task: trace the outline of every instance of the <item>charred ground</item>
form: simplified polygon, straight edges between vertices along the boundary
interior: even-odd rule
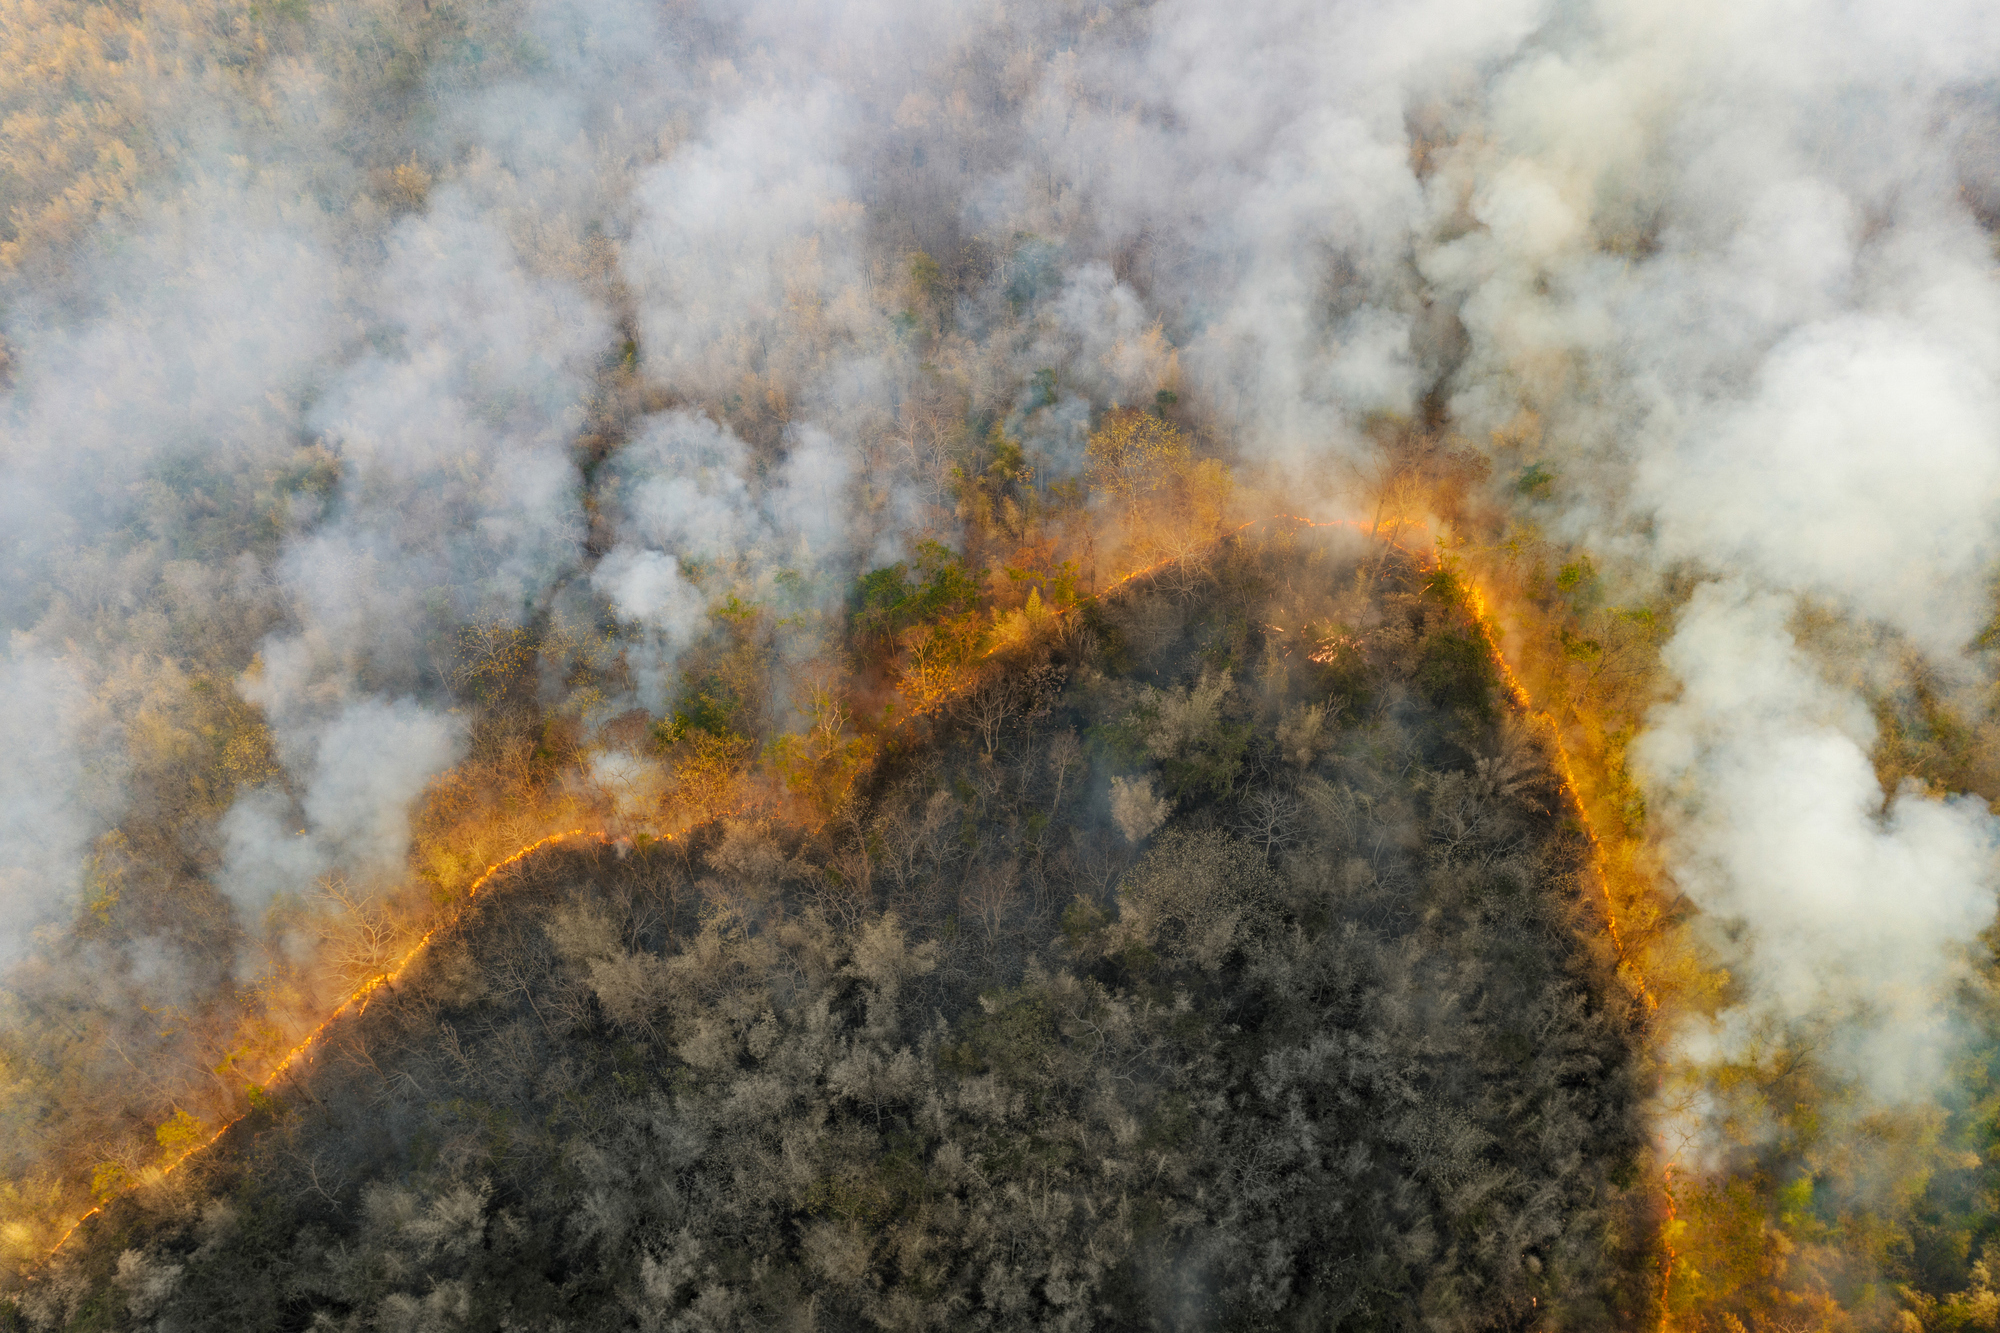
[[[548,852],[524,865],[210,1152],[105,1210],[19,1300],[14,1326],[189,1329],[1227,1328],[1635,1328],[1653,1305],[1636,1008],[1618,982],[1588,886],[1588,849],[1536,743],[1509,707],[1450,572],[1395,552],[1290,538],[1229,545],[1199,574],[1184,568],[1049,620],[934,725],[913,727],[823,828],[726,821],[677,840]]]

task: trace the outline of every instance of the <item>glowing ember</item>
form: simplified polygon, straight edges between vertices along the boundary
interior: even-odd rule
[[[1668,1326],[1670,1314],[1668,1299],[1676,1254],[1672,1244],[1671,1233],[1677,1214],[1672,1188],[1673,1163],[1669,1163],[1664,1169],[1663,1188],[1666,1202],[1667,1224],[1662,1230],[1663,1268],[1660,1296],[1661,1311],[1660,1318],[1660,1329],[1664,1333]]]

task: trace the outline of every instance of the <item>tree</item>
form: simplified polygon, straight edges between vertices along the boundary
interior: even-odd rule
[[[968,691],[959,698],[953,710],[959,720],[973,729],[981,739],[986,757],[992,758],[1009,722],[1021,708],[1021,683],[1014,674],[1003,669],[988,673],[978,686]]]
[[[1171,802],[1155,794],[1152,777],[1119,777],[1112,778],[1110,800],[1114,821],[1127,840],[1135,844],[1141,842],[1164,823],[1172,809]]]
[[[1089,437],[1086,446],[1087,474],[1091,484],[1128,507],[1170,483],[1192,456],[1186,437],[1177,427],[1154,413],[1127,408],[1109,411]]]
[[[897,684],[913,715],[927,718],[946,711],[970,682],[983,632],[978,613],[972,612],[940,622],[919,626],[907,631],[904,660]]]
[[[1266,786],[1257,790],[1243,802],[1239,828],[1245,838],[1259,847],[1267,858],[1291,844],[1296,838],[1301,809],[1299,800],[1287,792]]]
[[[1051,820],[1059,817],[1066,778],[1083,762],[1083,747],[1074,730],[1067,730],[1052,737],[1045,762],[1056,783],[1050,807]]]

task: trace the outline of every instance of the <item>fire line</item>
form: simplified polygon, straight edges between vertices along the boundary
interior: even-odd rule
[[[1560,785],[1590,845],[1592,866],[1602,894],[1607,932],[1623,970],[1629,974],[1650,1012],[1656,1012],[1660,1004],[1637,963],[1628,955],[1619,927],[1606,866],[1604,851],[1578,787],[1557,719],[1545,710],[1539,710],[1500,649],[1496,626],[1483,591],[1467,582],[1467,601],[1512,701],[1546,733],[1550,753],[1558,766]],[[1666,1225],[1661,1229],[1662,1272],[1659,1296],[1659,1330],[1664,1333],[1670,1325],[1670,1286],[1677,1256],[1670,1235],[1677,1213],[1672,1190],[1673,1162],[1663,1168],[1661,1187],[1666,1209]]]
[[[1602,895],[1607,932],[1620,963],[1627,968],[1650,1012],[1659,1009],[1658,1001],[1639,968],[1628,955],[1619,926],[1606,868],[1604,851],[1578,787],[1557,719],[1549,712],[1534,707],[1532,699],[1500,649],[1496,627],[1483,591],[1467,582],[1467,601],[1511,699],[1546,735],[1550,753],[1558,768],[1559,784],[1592,850],[1592,867]]]
[[[364,981],[301,1041],[285,1054],[264,1078],[267,1086],[292,1073],[329,1029],[350,1010],[357,1015],[364,1012],[378,990],[393,985],[422,954],[437,933],[457,923],[474,897],[501,871],[554,844],[580,837],[606,838],[604,831],[577,828],[541,837],[491,865],[471,883],[457,909],[450,916],[423,933],[393,967]],[[190,1160],[208,1150],[249,1113],[231,1118],[205,1140],[149,1176],[162,1179]],[[55,1257],[83,1224],[103,1211],[107,1203],[100,1203],[78,1217],[51,1248],[44,1262]],[[143,1178],[117,1192],[122,1195],[148,1182]]]

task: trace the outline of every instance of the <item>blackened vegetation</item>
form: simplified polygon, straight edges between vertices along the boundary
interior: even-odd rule
[[[1205,1328],[1478,1329],[1639,1328],[1649,1308],[1633,1005],[1616,983],[1586,889],[1584,849],[1541,755],[1511,716],[1454,588],[1399,556],[1285,543],[1225,550],[1205,579],[1138,588],[1061,620],[941,734],[882,761],[870,793],[819,834],[725,824],[686,841],[539,856],[197,1165],[114,1205],[20,1303],[28,1326],[268,1329]]]

